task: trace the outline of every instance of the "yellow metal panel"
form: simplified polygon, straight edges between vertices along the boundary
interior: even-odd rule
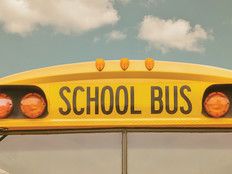
[[[145,61],[137,60],[130,60],[130,64],[129,68],[125,71],[122,70],[120,66],[120,61],[114,60],[116,61],[106,61],[104,69],[100,72],[96,69],[95,62],[81,63],[66,65],[62,65],[51,67],[34,70],[20,73],[13,75],[0,79],[0,84],[30,84],[47,83],[79,80],[98,79],[126,78],[152,78],[165,79],[188,80],[194,81],[213,82],[218,82],[225,83],[232,82],[232,71],[224,69],[207,66],[192,64],[183,63],[169,62],[155,61],[154,68],[150,71],[147,70],[145,66]]]
[[[106,83],[100,83],[100,81],[92,83],[64,84],[54,84],[50,86],[51,96],[50,103],[54,103],[50,109],[50,114],[53,115],[53,118],[80,119],[90,119],[94,118],[105,119],[119,119],[139,119],[144,118],[148,119],[153,118],[183,118],[188,117],[189,114],[184,114],[180,111],[180,107],[186,108],[183,110],[188,110],[189,108],[186,101],[183,98],[180,93],[181,87],[193,105],[192,108],[194,108],[191,112],[192,117],[196,117],[200,114],[201,110],[201,100],[202,93],[201,89],[198,85],[198,83],[191,83],[187,82],[183,83],[171,82],[163,82],[135,83],[135,80],[126,79],[127,83],[124,82],[123,84],[121,80],[116,80]],[[70,92],[65,91],[63,93],[69,102],[71,106],[71,110],[69,114],[63,115],[59,112],[59,108],[62,108],[62,110],[67,110],[67,106],[66,104],[59,94],[59,92],[63,87],[68,87],[70,90]],[[96,103],[94,100],[89,102],[90,111],[91,112],[87,113],[87,97],[88,93],[92,99],[98,99],[98,109],[99,111],[97,115],[95,109]],[[170,110],[174,110],[174,99],[178,100],[177,101],[177,111],[172,114],[168,114],[165,107],[168,105],[166,98],[167,96],[169,100]],[[76,100],[77,111],[84,109],[83,113],[79,115],[75,114],[73,110],[73,100]],[[158,114],[151,114],[151,108],[153,104],[156,108],[153,110],[160,110],[160,103],[162,103],[163,107],[162,111]],[[163,97],[158,101],[152,103],[151,98],[157,97],[161,95]],[[78,86],[84,90],[82,91],[78,90],[77,94],[75,96],[74,91]],[[101,108],[103,107],[107,111],[113,110],[108,114],[104,114]],[[117,100],[119,104],[118,111],[127,110],[120,114],[117,110]],[[191,93],[184,89],[185,85],[191,89]],[[174,88],[176,88],[177,95],[174,98]],[[131,112],[131,106],[135,105],[134,106],[133,112]],[[96,89],[98,93],[98,97],[96,97]],[[112,91],[112,95],[110,97],[110,91]],[[110,109],[110,103],[112,103],[112,107]],[[101,97],[104,97],[104,100],[101,100]],[[152,96],[152,92],[156,94]],[[125,96],[129,98],[125,100]],[[119,100],[116,99],[119,95]],[[129,108],[125,109],[126,105]],[[107,90],[103,90],[107,88],[108,86]]]

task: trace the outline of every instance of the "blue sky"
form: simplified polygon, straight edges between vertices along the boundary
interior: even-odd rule
[[[64,0],[50,0],[46,1],[36,0],[2,0],[0,3],[0,57],[1,61],[0,66],[1,70],[0,77],[28,70],[61,64],[76,63],[80,62],[93,61],[98,58],[102,58],[106,60],[118,60],[124,57],[137,60],[143,60],[149,57],[156,60],[182,62],[210,65],[230,69],[232,65],[232,51],[231,47],[232,39],[232,13],[231,11],[232,1],[228,0],[217,1],[215,0],[194,1],[186,0],[133,0],[100,0],[96,1],[86,0],[71,0],[68,2]]]

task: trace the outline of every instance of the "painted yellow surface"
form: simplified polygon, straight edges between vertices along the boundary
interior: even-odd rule
[[[48,104],[48,114],[45,118],[31,119],[14,119],[8,118],[0,120],[0,127],[5,127],[11,130],[24,129],[52,129],[81,128],[132,127],[232,127],[232,117],[222,118],[217,119],[207,116],[202,113],[202,100],[205,90],[210,86],[216,84],[232,84],[232,71],[213,67],[181,63],[155,61],[154,68],[149,72],[145,66],[145,61],[131,60],[127,70],[123,71],[120,66],[120,61],[105,61],[105,68],[101,71],[97,70],[94,62],[64,65],[34,70],[13,75],[0,79],[0,85],[35,85],[41,88],[44,92],[46,96]]]

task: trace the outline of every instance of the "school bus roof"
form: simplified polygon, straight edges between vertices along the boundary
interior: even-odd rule
[[[156,61],[154,67],[151,71],[146,70],[145,64],[143,60],[130,60],[129,68],[125,72],[121,69],[119,60],[113,60],[111,61],[105,61],[105,65],[104,70],[100,72],[96,69],[95,62],[90,62],[61,65],[38,69],[24,72],[12,75],[0,79],[0,84],[33,84],[48,83],[70,81],[100,79],[126,78],[130,78],[165,79],[183,80],[200,81],[208,82],[227,83],[232,83],[232,71],[220,68],[202,65],[183,63],[172,62]]]
[[[12,112],[6,112],[0,120],[1,125],[9,131],[27,130],[66,129],[118,128],[122,127],[159,128],[163,127],[184,128],[230,128],[232,131],[232,109],[229,107],[232,96],[231,90],[232,84],[232,71],[214,67],[183,63],[156,61],[153,69],[149,71],[145,65],[145,61],[139,60],[131,60],[129,64],[129,68],[124,71],[121,67],[120,60],[116,61],[105,61],[104,69],[101,71],[97,70],[96,62],[80,63],[50,67],[24,72],[6,77],[0,79],[1,97],[11,100]],[[41,106],[45,106],[45,110],[41,109],[42,115],[34,119],[28,118],[25,114],[29,114],[22,109],[23,100],[29,96],[37,96],[37,100],[43,98]],[[216,115],[221,119],[215,118],[209,114],[213,109],[209,107],[207,111],[204,107],[212,96],[221,97],[223,102],[216,102]],[[219,105],[223,110],[217,111]],[[34,111],[34,104],[32,104],[32,111]],[[2,100],[3,103],[8,100]]]

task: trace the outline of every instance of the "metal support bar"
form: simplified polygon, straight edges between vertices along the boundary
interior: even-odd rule
[[[123,128],[117,127],[119,128],[87,128],[79,129],[81,128],[75,129],[48,129],[28,130],[9,130],[6,128],[0,128],[0,135],[32,135],[51,134],[62,134],[81,133],[105,133],[109,132],[113,133],[122,132],[124,129],[128,132],[160,132],[158,133],[165,132],[185,133],[215,133],[222,132],[227,133],[225,132],[231,133],[232,131],[232,127],[228,128],[219,127],[199,128],[178,127],[173,128],[169,127],[157,128],[147,128],[137,127]]]
[[[127,132],[128,131],[124,130],[122,132],[122,174],[127,174]]]
[[[0,138],[0,142],[8,136],[9,135],[2,135]]]
[[[0,138],[0,142],[8,136],[7,134],[2,134],[2,136]],[[7,131],[7,128],[0,127],[0,132]],[[0,133],[0,135],[1,135],[1,134]]]
[[[132,127],[128,128],[122,127],[119,127],[115,128],[86,128],[66,129],[47,129],[27,130],[9,130],[6,128],[0,128],[0,135],[32,135],[39,134],[37,135],[46,134],[62,134],[81,133],[105,133],[109,132],[113,133],[122,132],[124,129],[128,132],[156,132],[163,133],[161,132],[182,133],[217,133],[221,132],[226,133],[231,133],[232,131],[232,127],[211,127],[205,128],[177,127],[168,127],[154,128],[144,127],[146,128],[140,127]]]

